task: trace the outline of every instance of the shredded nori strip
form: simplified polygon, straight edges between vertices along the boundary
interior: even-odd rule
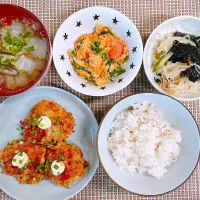
[[[200,80],[200,74],[197,70],[195,66],[196,65],[192,65],[192,66],[184,71],[182,71],[180,75],[182,76],[180,77],[188,77],[189,80],[193,82],[195,82],[199,80]]]
[[[197,47],[190,45],[192,44],[187,44],[181,43],[176,40],[175,40],[171,49],[169,50],[171,51],[175,54],[174,55],[171,59],[172,62],[176,62],[176,60],[180,62],[188,63],[188,60],[191,60],[192,62],[197,64],[200,65],[200,49],[197,48]]]

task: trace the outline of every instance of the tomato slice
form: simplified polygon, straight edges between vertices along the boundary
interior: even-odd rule
[[[110,49],[108,53],[108,55],[111,59],[116,60],[122,56],[124,52],[124,44],[120,41],[115,39],[111,39],[107,44],[108,47],[110,47]]]

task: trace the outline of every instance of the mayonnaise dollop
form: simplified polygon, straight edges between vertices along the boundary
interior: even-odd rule
[[[52,162],[51,167],[51,168],[53,175],[57,176],[64,172],[65,168],[65,166],[63,161],[58,161],[56,160]]]
[[[26,164],[28,163],[28,155],[24,152],[20,152],[18,153],[13,157],[12,161],[12,165],[16,167],[21,168]]]
[[[52,123],[50,118],[46,116],[43,116],[39,118],[38,121],[39,122],[38,127],[42,129],[47,129],[51,127]]]

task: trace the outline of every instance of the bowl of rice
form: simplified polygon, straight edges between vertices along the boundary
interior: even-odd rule
[[[199,132],[197,124],[188,109],[175,99],[166,95],[155,94],[151,93],[143,93],[126,97],[115,104],[107,113],[100,124],[97,141],[98,152],[100,161],[105,171],[114,182],[122,188],[130,192],[140,195],[159,195],[175,189],[187,180],[194,170],[198,162],[199,156]]]

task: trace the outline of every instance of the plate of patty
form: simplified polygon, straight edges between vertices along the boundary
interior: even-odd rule
[[[5,114],[0,116],[1,125],[0,136],[0,157],[1,163],[0,172],[0,188],[10,196],[15,199],[26,200],[44,199],[53,200],[53,199],[62,200],[70,198],[79,192],[86,186],[93,176],[98,166],[98,159],[96,149],[96,136],[98,125],[96,120],[91,110],[78,98],[72,94],[63,90],[51,87],[37,87],[22,95],[17,95],[9,98],[0,105],[0,112]],[[9,164],[5,165],[7,161]]]

